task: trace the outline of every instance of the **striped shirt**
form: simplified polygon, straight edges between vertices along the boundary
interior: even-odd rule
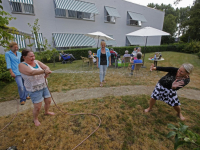
[[[7,65],[7,69],[12,69],[13,73],[17,76],[17,75],[21,75],[19,71],[18,65],[19,65],[21,57],[21,52],[17,52],[19,51],[15,52],[17,53],[17,57],[11,50],[5,53],[5,57]]]

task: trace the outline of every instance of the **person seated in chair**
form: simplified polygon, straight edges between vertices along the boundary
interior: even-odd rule
[[[138,47],[137,49],[137,53],[141,53],[142,55],[141,48],[142,47]]]
[[[117,52],[113,50],[115,49],[111,48],[110,49],[110,53],[115,55],[116,59],[117,57]]]
[[[138,52],[137,55],[137,59],[133,60],[131,58],[130,63],[133,63],[131,70],[131,75],[133,75],[133,71],[135,67],[135,65],[133,64],[138,63],[143,63],[142,58],[141,60],[142,54],[143,53]]]
[[[93,57],[92,52],[93,51],[88,51],[88,58],[93,58],[93,63],[96,63],[96,58]]]
[[[130,51],[126,50],[124,55],[122,59],[122,62],[124,62],[125,57],[131,57],[131,55],[127,53],[130,53],[128,52]]]
[[[70,56],[72,60],[75,60],[75,57],[71,54],[67,54],[62,51],[61,50],[61,55],[65,57]]]
[[[136,57],[136,56],[137,51],[135,47],[131,55],[131,57]]]

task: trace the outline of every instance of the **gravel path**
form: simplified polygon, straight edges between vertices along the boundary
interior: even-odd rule
[[[140,95],[142,94],[151,95],[152,92],[154,88],[154,86],[135,85],[137,86],[130,86],[110,87],[99,87],[87,89],[77,89],[68,91],[64,93],[65,92],[56,92],[52,93],[53,97],[57,104],[58,103],[63,103],[71,101],[82,100],[104,97],[109,96],[114,96],[133,95]],[[12,101],[8,101],[0,103],[0,116],[6,116],[15,113],[17,108],[17,104],[16,100],[10,100]],[[183,97],[190,99],[200,100],[200,94],[199,90],[189,89],[184,88],[178,91],[178,96]],[[26,104],[22,106],[20,104],[19,108],[19,112],[20,112],[24,111],[33,107],[31,100],[27,100]],[[54,105],[53,102],[52,105]]]

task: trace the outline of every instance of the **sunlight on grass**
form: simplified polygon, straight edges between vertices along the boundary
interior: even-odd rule
[[[158,100],[157,103],[150,113],[144,113],[143,110],[147,107],[150,96],[144,95],[138,96],[125,96],[117,97],[111,96],[103,98],[85,100],[83,101],[70,102],[58,105],[61,109],[70,113],[78,113],[82,112],[89,113],[95,113],[100,115],[102,122],[100,129],[78,148],[79,149],[90,150],[88,149],[97,150],[129,150],[133,149],[137,150],[141,149],[142,150],[150,149],[155,150],[166,150],[173,149],[173,138],[167,139],[166,137],[169,131],[166,124],[171,123],[175,125],[180,121],[172,107]],[[58,111],[56,107],[52,106],[50,109],[57,114],[54,116],[45,116],[42,112],[45,110],[41,110],[39,117],[42,125],[39,127],[35,127],[32,120],[32,109],[19,114],[12,124],[0,134],[0,149],[5,149],[12,145],[16,145],[18,149],[36,149],[40,150],[55,149],[72,149],[96,128],[98,124],[98,119],[94,117],[81,115],[79,116],[71,116],[65,115]],[[184,123],[193,131],[200,134],[200,123],[199,119],[200,115],[199,108],[200,110],[200,101],[192,100],[183,98],[179,98],[182,104],[182,113],[187,119]],[[10,121],[13,115],[6,117],[0,117],[0,129],[7,123]],[[184,147],[179,150],[189,150],[193,147]]]

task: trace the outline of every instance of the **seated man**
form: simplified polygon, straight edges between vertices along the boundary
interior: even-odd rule
[[[113,50],[115,49],[111,48],[110,49],[110,53],[115,55],[116,59],[117,57],[117,52]]]
[[[96,58],[93,57],[92,52],[93,51],[88,51],[88,58],[93,58],[93,63],[96,63]]]
[[[71,59],[74,60],[75,60],[75,57],[71,54],[67,54],[62,51],[61,52],[62,56],[67,57],[67,56],[71,56]]]
[[[131,63],[133,63],[131,70],[131,75],[133,75],[133,72],[135,65],[133,64],[138,63],[142,63],[143,62],[141,58],[142,56],[142,55],[139,51],[137,54],[137,59],[135,60],[130,60]]]
[[[127,53],[130,51],[126,50],[124,55],[122,59],[122,62],[124,62],[125,57],[131,57],[131,55]]]

